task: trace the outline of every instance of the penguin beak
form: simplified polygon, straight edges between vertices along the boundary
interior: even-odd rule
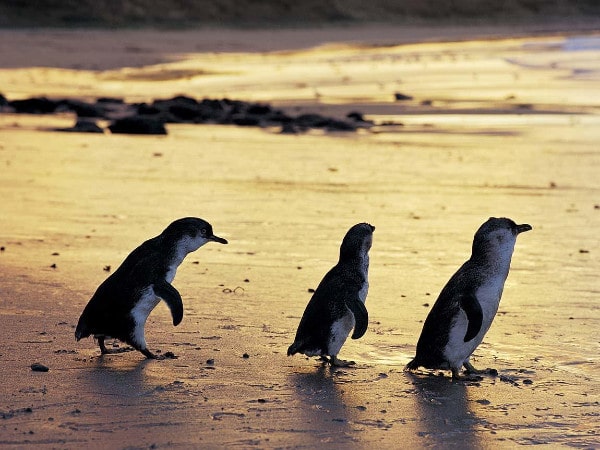
[[[208,238],[211,241],[217,242],[223,244],[228,244],[228,242],[226,239],[219,237],[215,235],[213,235]]]
[[[517,225],[517,234],[521,234],[520,233],[532,230],[532,226],[528,224],[520,224],[522,225]]]

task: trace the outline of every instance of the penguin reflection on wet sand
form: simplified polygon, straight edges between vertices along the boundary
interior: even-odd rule
[[[310,356],[319,356],[333,366],[344,367],[355,363],[351,361],[344,361],[336,357],[352,329],[354,329],[351,339],[359,339],[366,332],[368,324],[368,314],[365,305],[368,289],[369,250],[372,244],[372,238],[375,227],[366,223],[360,223],[350,228],[342,241],[338,263],[326,274],[315,291],[303,314],[293,344],[287,349],[288,356],[300,353]]]
[[[127,257],[116,271],[107,278],[98,288],[85,308],[76,327],[75,336],[77,341],[91,335],[97,340],[102,354],[110,353],[103,342],[108,338],[119,339],[142,353],[148,358],[160,359],[147,349],[144,332],[146,319],[162,298],[171,311],[174,326],[178,325],[183,317],[183,305],[181,296],[172,284],[177,269],[189,252],[193,252],[208,242],[227,244],[226,240],[213,234],[212,225],[199,218],[190,217],[175,220],[159,235],[144,242]]]
[[[460,378],[459,371],[464,366],[467,374],[497,373],[494,369],[476,370],[469,361],[470,356],[482,341],[497,312],[505,281],[507,277],[517,236],[533,228],[527,224],[518,225],[508,218],[490,218],[479,228],[474,237],[471,257],[450,279],[443,289],[425,321],[417,346],[415,358],[406,366],[405,370],[414,370],[419,368],[451,370],[453,379]]]

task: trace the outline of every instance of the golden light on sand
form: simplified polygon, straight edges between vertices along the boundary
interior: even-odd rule
[[[600,45],[586,45],[567,36],[414,45],[326,45],[283,52],[179,52],[173,47],[155,65],[91,70],[25,67],[0,69],[0,91],[10,99],[34,96],[121,97],[132,103],[177,95],[266,101],[293,113],[311,111],[338,117],[356,109],[375,122],[374,128],[351,133],[280,134],[276,128],[169,124],[167,137],[49,132],[50,128],[73,125],[73,115],[31,116],[0,113],[0,244],[4,249],[0,254],[1,405],[0,442],[12,446],[36,442],[60,445],[204,445],[276,447],[326,444],[367,447],[464,445],[473,448],[538,443],[592,447],[598,444],[598,292],[600,133]],[[150,347],[176,352],[178,360],[146,361],[133,352],[100,359],[93,340],[74,343],[73,324],[96,287],[136,245],[160,232],[172,219],[192,215],[208,219],[229,246],[206,246],[186,259],[174,282],[184,299],[184,321],[173,329],[167,307],[160,305],[149,319],[146,334]],[[535,227],[518,240],[498,316],[475,358],[478,365],[497,367],[501,376],[470,385],[401,372],[412,355],[424,319],[446,279],[469,257],[473,233],[488,216],[506,216]],[[301,357],[284,356],[312,288],[336,261],[340,240],[350,225],[365,220],[377,226],[371,253],[368,332],[360,341],[348,341],[340,355],[357,360],[359,368],[331,372]],[[30,364],[38,361],[50,367],[47,374],[30,372]],[[411,95],[413,100],[395,101],[395,93]],[[135,56],[114,52],[118,63]]]

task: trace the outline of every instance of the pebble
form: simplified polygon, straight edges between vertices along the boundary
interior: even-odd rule
[[[41,372],[48,372],[49,370],[50,369],[46,366],[39,363],[35,363],[31,365],[31,369],[32,371]]]

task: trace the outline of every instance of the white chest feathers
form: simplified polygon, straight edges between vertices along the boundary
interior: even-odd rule
[[[134,321],[133,340],[142,348],[146,348],[146,344],[144,335],[145,325],[147,318],[160,301],[160,298],[156,296],[156,295],[151,285],[142,291],[138,301],[131,311],[131,315]]]
[[[478,301],[481,307],[483,316],[481,328],[474,338],[464,343],[464,339],[468,326],[468,321],[466,313],[461,309],[451,322],[448,342],[444,350],[444,354],[452,367],[460,368],[469,358],[482,341],[485,335],[489,329],[498,310],[501,297],[506,277],[499,275],[490,278],[478,288],[475,294]]]

